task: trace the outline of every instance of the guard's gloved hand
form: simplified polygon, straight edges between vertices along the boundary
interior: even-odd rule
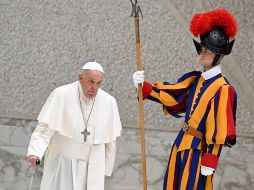
[[[201,174],[205,176],[212,175],[215,170],[214,168],[209,167],[205,166],[201,166]]]
[[[201,174],[205,176],[207,176],[213,174],[216,169],[218,165],[218,163],[219,157],[216,155],[208,153],[206,153],[202,156],[201,165]]]
[[[136,88],[138,88],[138,84],[140,84],[141,83],[143,87],[144,77],[144,71],[143,70],[141,71],[137,71],[133,73],[133,81]]]

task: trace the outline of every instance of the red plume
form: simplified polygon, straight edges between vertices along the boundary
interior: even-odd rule
[[[221,9],[220,10],[216,10],[207,12],[202,14],[196,14],[192,19],[190,25],[190,30],[196,38],[199,35],[203,35],[211,31],[216,27],[220,27],[224,29],[224,31],[228,38],[233,38],[236,34],[238,30],[237,23],[237,22],[233,16],[227,10]]]

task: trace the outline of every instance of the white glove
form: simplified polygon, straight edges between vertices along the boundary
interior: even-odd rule
[[[136,88],[138,88],[138,84],[140,84],[141,83],[143,87],[144,77],[144,71],[143,70],[141,71],[137,71],[133,73],[133,81]]]
[[[205,176],[212,175],[215,170],[215,169],[209,167],[203,166],[201,166],[201,174]]]

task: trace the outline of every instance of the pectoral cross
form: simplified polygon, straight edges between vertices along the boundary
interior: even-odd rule
[[[88,134],[89,136],[90,134],[90,133],[87,129],[86,127],[85,129],[82,133],[81,131],[81,134],[84,135],[84,142],[86,142]]]

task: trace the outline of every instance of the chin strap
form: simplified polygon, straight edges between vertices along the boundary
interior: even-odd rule
[[[216,66],[220,64],[221,61],[224,56],[225,55],[222,55],[216,54],[212,64],[212,66]]]

